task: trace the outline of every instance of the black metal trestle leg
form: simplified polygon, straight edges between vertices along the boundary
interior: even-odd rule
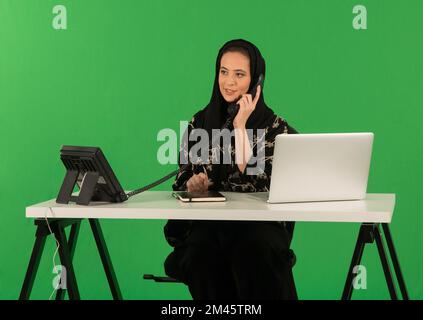
[[[100,255],[101,259],[106,275],[112,295],[114,300],[122,300],[122,295],[117,280],[116,276],[110,257],[102,231],[99,223],[97,219],[88,219],[96,242],[98,251]]]
[[[59,253],[61,262],[65,268],[66,272],[66,285],[70,300],[79,300],[80,298],[79,292],[76,280],[75,272],[74,272],[72,260],[70,255],[70,251],[64,228],[60,226],[55,228],[54,233],[59,243]]]
[[[36,232],[36,238],[32,252],[30,260],[26,273],[22,288],[20,293],[19,300],[29,300],[30,295],[39,265],[46,240],[46,236],[39,233],[39,226]]]
[[[67,291],[71,300],[80,299],[76,278],[72,262],[79,232],[81,219],[48,219],[51,230],[59,243],[59,254],[61,263],[64,268],[61,275],[66,275],[66,288],[59,287],[56,293],[56,300],[62,300],[66,291]],[[47,237],[50,233],[47,223],[44,219],[38,219],[34,221],[37,226],[36,238],[27,270],[19,298],[21,300],[27,300],[30,296]],[[102,262],[109,284],[114,299],[122,299],[122,295],[117,280],[110,257],[99,222],[95,219],[89,219],[90,224]],[[69,240],[66,239],[65,227],[72,225]]]
[[[382,237],[379,223],[367,224],[363,223],[361,226],[355,248],[342,295],[342,300],[347,300],[351,299],[353,289],[354,267],[360,264],[365,245],[368,243],[376,242],[378,253],[380,258],[391,299],[397,300],[398,296],[396,292],[394,281],[390,267],[387,252]],[[408,295],[403,277],[390,232],[387,224],[382,224],[382,225],[389,251],[389,256],[391,257],[395,272],[401,291],[403,299],[408,300]]]
[[[401,294],[403,299],[405,300],[409,300],[408,292],[405,283],[401,270],[399,262],[393,242],[391,234],[389,228],[388,224],[383,223],[382,226],[385,237],[394,268],[396,276],[400,289]]]
[[[342,300],[350,300],[352,296],[353,287],[354,269],[356,266],[360,264],[366,242],[367,241],[372,240],[368,238],[369,234],[369,230],[370,226],[362,224],[360,228],[358,237],[349,269],[342,296]]]
[[[391,270],[389,264],[384,244],[381,237],[379,227],[377,227],[376,230],[375,234],[375,238],[378,250],[379,255],[382,265],[384,271],[385,277],[387,283],[390,296],[392,300],[397,300],[398,298],[396,292]]]
[[[69,255],[71,262],[73,259],[74,253],[76,245],[76,243],[80,228],[80,222],[79,222],[72,225],[71,230],[69,237],[68,248],[69,246]],[[56,300],[63,300],[65,295],[65,290],[61,289],[63,288],[58,288],[57,292],[56,293]]]

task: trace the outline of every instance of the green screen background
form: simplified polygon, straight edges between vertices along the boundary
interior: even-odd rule
[[[368,189],[369,193],[396,193],[397,201],[391,229],[411,298],[423,298],[422,212],[417,200],[421,196],[422,158],[421,127],[423,88],[422,1],[361,0],[279,1],[205,1],[113,0],[61,1],[0,0],[0,299],[17,299],[35,238],[33,221],[25,218],[25,206],[56,197],[65,172],[58,155],[61,144],[101,146],[121,183],[128,190],[144,185],[174,169],[174,165],[160,165],[155,157],[160,144],[155,137],[162,128],[171,128],[179,132],[179,121],[188,119],[209,101],[213,85],[215,57],[221,45],[230,39],[246,38],[259,47],[267,62],[266,101],[274,110],[302,133],[370,131],[376,133]],[[155,284],[142,279],[142,273],[163,274],[163,261],[171,249],[165,241],[162,231],[165,220],[100,220],[124,298],[129,299],[191,299],[184,284]],[[358,231],[359,224],[297,223],[293,244],[298,260],[293,270],[300,299],[340,299]],[[88,223],[84,220],[73,263],[82,299],[110,299],[111,295]],[[375,245],[366,247],[362,262],[367,269],[367,289],[355,291],[354,299],[388,299],[389,295]],[[47,300],[52,290],[54,241],[48,239],[31,298]],[[58,4],[66,5],[68,13],[68,30],[54,30],[52,7]],[[354,30],[352,8],[358,4],[366,5],[368,12],[368,30]],[[171,190],[169,182],[159,186],[156,190]]]

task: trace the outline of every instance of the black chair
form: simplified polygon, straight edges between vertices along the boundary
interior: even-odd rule
[[[173,266],[168,269],[172,269],[172,277],[164,276],[156,276],[152,274],[144,274],[142,279],[149,280],[153,280],[154,282],[175,283],[182,283],[178,276],[178,268],[175,266],[178,266],[177,256],[172,252],[166,259],[165,264]],[[289,246],[290,245],[293,237],[294,228],[295,226],[295,222],[283,222],[288,233],[290,236]],[[296,256],[293,250],[289,248],[288,254],[288,258],[290,263],[292,269],[296,263]],[[296,293],[295,284],[293,283],[294,289]]]

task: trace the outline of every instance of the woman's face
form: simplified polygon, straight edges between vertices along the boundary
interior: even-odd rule
[[[251,82],[250,67],[250,62],[248,57],[238,52],[226,52],[221,58],[219,74],[219,85],[220,91],[225,100],[229,103],[239,99],[240,95],[247,93]]]

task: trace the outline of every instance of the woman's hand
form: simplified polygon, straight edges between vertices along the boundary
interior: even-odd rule
[[[251,94],[244,94],[241,98],[237,103],[240,107],[238,113],[234,119],[233,124],[235,129],[236,128],[241,128],[239,129],[245,128],[247,121],[251,114],[254,110],[259,99],[261,92],[261,87],[260,84],[257,88],[256,95],[253,101],[252,98]]]
[[[187,185],[187,191],[190,192],[205,192],[208,190],[208,186],[209,182],[208,181],[208,177],[206,173],[198,173],[200,174],[195,174],[188,180]]]

